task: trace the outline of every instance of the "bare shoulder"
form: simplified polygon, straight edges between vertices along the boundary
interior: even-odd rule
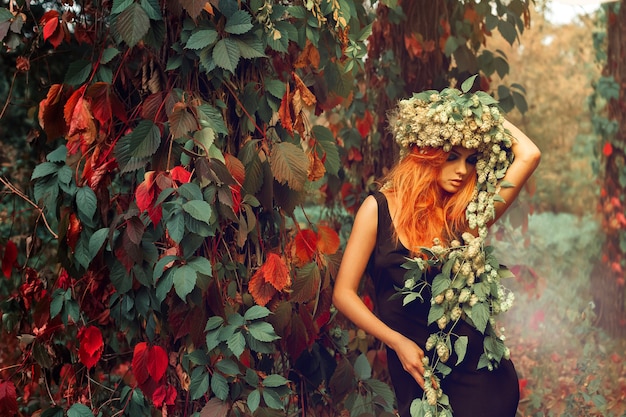
[[[360,239],[369,236],[375,236],[377,230],[378,216],[378,203],[374,196],[371,195],[366,197],[358,210],[353,224],[352,235],[356,236]]]

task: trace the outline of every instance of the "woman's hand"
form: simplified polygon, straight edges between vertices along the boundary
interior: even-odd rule
[[[402,335],[399,335],[398,340],[391,348],[395,351],[399,358],[405,371],[411,375],[422,388],[424,388],[424,373],[425,369],[423,361],[424,356],[424,352],[416,343]]]

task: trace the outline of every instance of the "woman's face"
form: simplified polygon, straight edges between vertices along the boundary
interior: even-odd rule
[[[437,181],[438,185],[445,191],[449,193],[455,193],[460,190],[471,175],[475,175],[475,165],[477,161],[477,153],[473,150],[460,147],[455,147],[449,152],[447,160],[443,165]]]

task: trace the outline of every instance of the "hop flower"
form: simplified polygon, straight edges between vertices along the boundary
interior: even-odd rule
[[[426,350],[429,351],[433,349],[436,344],[438,339],[436,335],[432,334],[428,337],[428,338],[425,345]]]
[[[459,296],[459,300],[457,300],[461,303],[467,302],[470,299],[471,291],[469,288],[465,287],[466,288],[461,289]]]
[[[440,341],[437,343],[436,350],[437,354],[442,362],[444,362],[444,363],[448,360],[450,356],[450,352],[447,346],[444,342]]]
[[[437,320],[438,327],[443,330],[446,326],[448,322],[448,318],[444,315]]]

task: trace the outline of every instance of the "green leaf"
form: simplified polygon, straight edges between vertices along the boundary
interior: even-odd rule
[[[271,150],[270,157],[270,164],[274,177],[279,183],[288,185],[293,191],[302,191],[307,180],[307,171],[309,162],[307,156],[301,148],[289,142],[282,142],[274,145]]]
[[[159,128],[150,120],[141,120],[135,129],[133,130],[130,150],[133,156],[139,158],[151,157],[157,150],[161,142],[161,137]]]
[[[244,314],[244,318],[246,321],[250,321],[258,319],[264,318],[270,315],[271,311],[267,308],[262,306],[256,305],[254,305],[248,309]]]
[[[202,49],[215,43],[218,37],[218,33],[213,29],[200,29],[193,32],[187,41],[185,47],[189,49],[198,50]]]
[[[228,338],[226,342],[228,347],[233,353],[238,359],[244,351],[246,346],[245,338],[240,331],[237,331]]]
[[[117,29],[122,39],[129,47],[133,47],[147,34],[150,27],[150,22],[147,14],[140,4],[136,3],[131,3],[118,17],[116,23]]]
[[[464,81],[461,86],[461,90],[464,94],[465,93],[469,92],[472,88],[474,84],[476,77],[477,79],[478,74],[475,74]]]
[[[278,387],[288,385],[286,384],[290,381],[288,380],[282,376],[277,374],[269,374],[263,381],[263,386],[268,387]]]
[[[224,319],[222,317],[218,316],[214,316],[210,317],[206,324],[205,329],[205,331],[209,331],[214,330],[218,328],[224,323]]]
[[[146,13],[149,18],[153,20],[162,20],[162,16],[158,0],[141,0],[141,5],[143,9]]]
[[[232,360],[228,359],[224,359],[216,362],[216,368],[224,374],[231,376],[236,376],[241,374],[237,363]]]
[[[260,322],[255,322],[248,325],[248,330],[251,336],[255,339],[262,342],[270,342],[281,338],[275,333],[274,329],[270,323],[264,322]]]
[[[432,296],[436,296],[447,290],[450,286],[451,284],[451,280],[444,275],[443,274],[439,274],[433,279],[432,288]]]
[[[191,267],[198,273],[208,276],[212,276],[212,266],[210,262],[207,258],[201,257],[194,257],[187,261],[187,265]]]
[[[210,204],[203,200],[191,200],[182,205],[183,210],[195,219],[205,223],[210,224],[212,209]]]
[[[35,167],[31,176],[31,180],[33,180],[57,173],[59,169],[59,165],[51,162],[43,162]]]
[[[234,73],[240,58],[240,53],[239,48],[236,42],[229,38],[224,38],[218,41],[213,50],[212,56],[217,66]]]
[[[93,219],[97,209],[97,198],[93,190],[89,187],[85,186],[78,189],[76,196],[76,203],[79,217],[85,222]]]
[[[67,417],[92,417],[94,416],[90,409],[86,406],[84,404],[76,403],[75,403],[68,409],[67,413]]]
[[[240,54],[242,58],[249,59],[266,57],[262,41],[256,38],[248,38],[244,39],[234,38],[235,41],[239,49]]]
[[[174,273],[173,280],[174,287],[176,292],[180,298],[184,301],[186,301],[186,296],[192,291],[195,286],[197,278],[197,274],[195,270],[189,266],[183,265],[178,267]]]
[[[175,212],[166,222],[166,227],[169,233],[171,238],[177,243],[181,242],[184,236],[185,230],[185,223],[184,214],[181,212]]]
[[[209,374],[205,371],[204,367],[197,367],[192,371],[190,383],[189,387],[189,391],[191,395],[191,400],[196,400],[204,396],[208,392],[210,379]]]
[[[77,86],[83,84],[88,78],[91,73],[93,67],[91,61],[84,60],[80,59],[72,62],[70,64],[65,75],[64,83],[73,86]]]
[[[455,342],[454,346],[454,350],[456,354],[458,359],[457,360],[456,365],[460,364],[463,360],[466,354],[468,343],[468,337],[466,336],[459,336]]]
[[[500,33],[507,42],[512,46],[517,37],[517,32],[515,26],[511,23],[505,20],[499,20],[497,26]]]
[[[88,244],[89,249],[90,259],[91,260],[95,257],[102,247],[109,233],[109,228],[101,228],[92,234],[89,240],[89,246]]]
[[[128,7],[134,3],[134,1],[132,0],[113,0],[111,11],[112,14],[118,14],[122,12],[128,8]]]
[[[246,403],[248,407],[253,414],[258,407],[260,403],[260,395],[261,395],[258,389],[256,389],[251,392],[248,395]]]
[[[471,314],[471,318],[476,328],[483,334],[489,321],[489,308],[487,304],[482,302],[478,302],[472,307]]]
[[[367,358],[365,354],[361,354],[356,358],[354,365],[354,369],[357,376],[361,381],[369,379],[372,375],[372,369]]]
[[[119,50],[117,48],[113,47],[108,47],[108,48],[104,50],[100,59],[100,63],[102,64],[106,64],[110,62],[113,58],[119,54]]]
[[[221,373],[214,373],[210,383],[212,391],[214,392],[217,397],[223,401],[227,401],[229,390],[228,382],[225,377],[220,374]]]
[[[253,26],[251,22],[251,15],[247,12],[243,10],[238,10],[230,16],[228,18],[224,29],[227,33],[240,35],[245,33],[249,31]]]
[[[270,79],[266,80],[264,86],[266,91],[271,94],[274,98],[282,99],[286,91],[286,87],[285,83],[277,79]],[[314,131],[317,125],[313,127]]]
[[[284,407],[281,399],[278,393],[271,389],[264,389],[263,392],[263,398],[267,406],[273,409],[283,409]]]
[[[429,310],[428,320],[428,324],[434,323],[436,321],[444,315],[444,309],[442,305],[434,304],[432,304]]]

